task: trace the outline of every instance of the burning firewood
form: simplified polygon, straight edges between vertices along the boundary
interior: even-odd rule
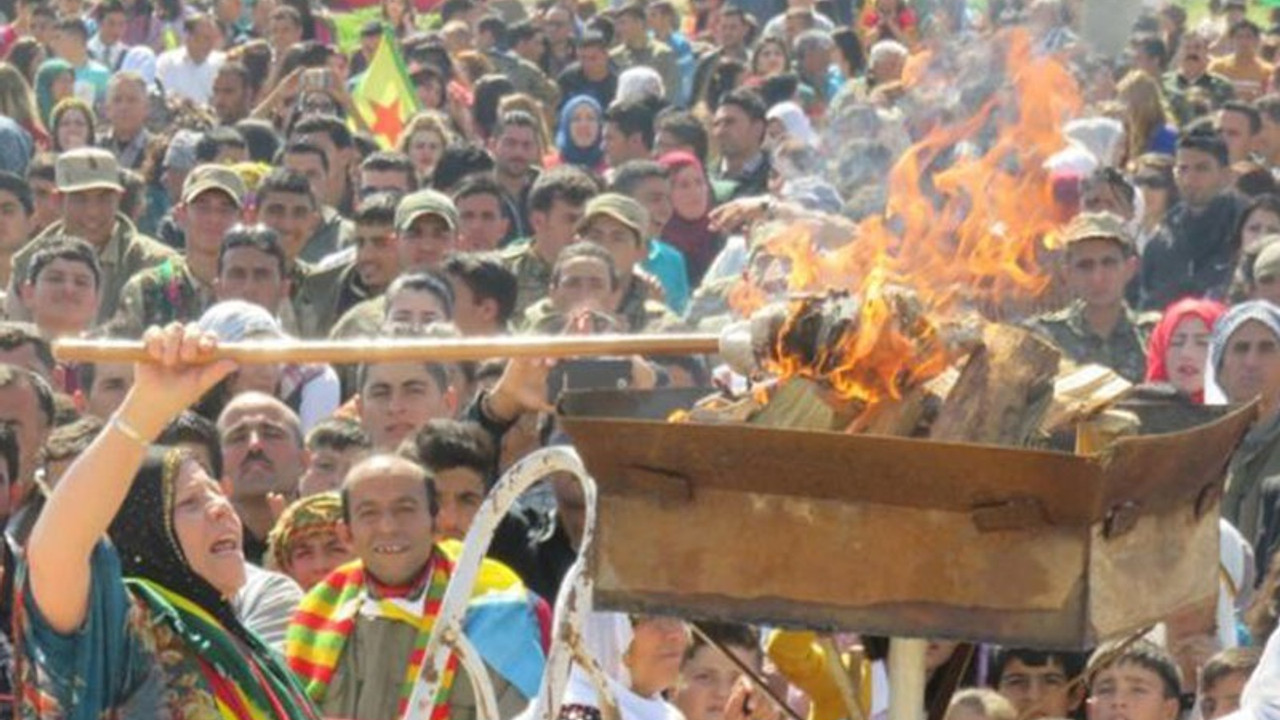
[[[1137,417],[1109,409],[1133,387],[1108,368],[1066,366],[1059,372],[1059,353],[1025,329],[970,317],[939,324],[926,315],[913,292],[893,285],[867,303],[844,291],[803,295],[788,305],[770,305],[722,337],[723,354],[732,366],[757,381],[751,392],[738,396],[717,394],[672,417],[672,421],[717,424],[742,424],[1002,445],[1042,444],[1050,435],[1079,432],[1078,453],[1102,452],[1116,438],[1137,433]]]

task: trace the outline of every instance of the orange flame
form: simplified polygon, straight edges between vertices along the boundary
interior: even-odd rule
[[[1033,56],[1028,34],[1014,31],[1001,36],[1010,82],[969,119],[934,129],[899,160],[890,173],[887,213],[861,222],[852,241],[833,251],[817,250],[806,230],[791,228],[766,240],[767,253],[789,266],[788,289],[794,293],[815,293],[833,289],[851,292],[860,300],[856,319],[835,347],[804,359],[779,344],[773,371],[780,376],[822,376],[839,398],[872,406],[938,374],[950,364],[939,326],[962,311],[976,311],[991,319],[1027,311],[1050,285],[1050,275],[1043,266],[1044,238],[1059,224],[1044,160],[1064,146],[1060,126],[1078,112],[1082,103],[1076,83],[1066,68],[1054,58]],[[929,172],[943,153],[993,127],[996,135],[985,154],[962,154],[941,172]],[[742,282],[730,298],[735,308],[747,314],[763,305],[765,294]],[[923,311],[905,328],[891,293],[901,287],[917,299]],[[801,311],[804,300],[793,306],[793,317]],[[932,192],[922,187],[931,180]]]

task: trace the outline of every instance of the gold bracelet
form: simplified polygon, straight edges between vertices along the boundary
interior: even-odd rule
[[[113,428],[129,439],[134,441],[145,448],[150,446],[151,442],[147,439],[133,426],[125,420],[118,414],[113,414],[108,426]]]

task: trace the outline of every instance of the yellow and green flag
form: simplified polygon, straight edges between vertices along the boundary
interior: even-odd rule
[[[394,40],[388,35],[384,35],[378,49],[364,74],[357,82],[352,98],[355,108],[383,149],[392,149],[410,118],[419,110],[418,99],[408,75],[407,69]]]

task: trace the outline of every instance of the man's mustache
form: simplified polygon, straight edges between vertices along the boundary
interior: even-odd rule
[[[271,468],[274,467],[272,462],[262,451],[250,451],[246,456],[242,464],[243,465],[247,465],[251,462],[260,462]]]

